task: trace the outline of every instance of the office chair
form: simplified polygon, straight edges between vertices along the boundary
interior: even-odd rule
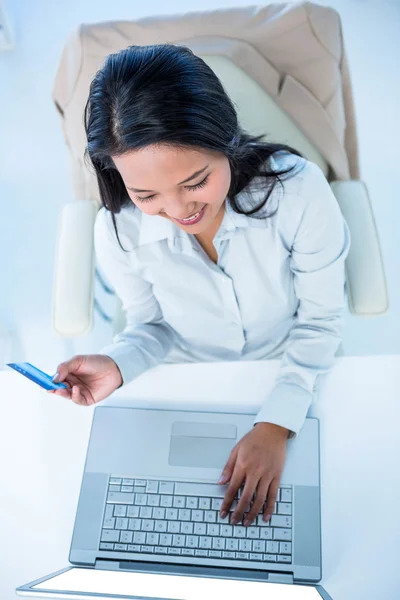
[[[254,135],[265,134],[265,140],[289,144],[319,166],[330,184],[350,229],[352,242],[346,264],[348,305],[351,312],[358,316],[374,316],[384,314],[388,308],[388,295],[380,245],[372,208],[365,183],[360,179],[356,125],[351,85],[339,14],[334,9],[308,2],[249,6],[151,17],[133,21],[120,21],[81,25],[66,42],[56,74],[52,97],[60,115],[64,136],[69,151],[74,199],[63,208],[60,220],[55,266],[52,326],[63,337],[81,336],[90,332],[93,325],[93,306],[105,318],[111,321],[114,335],[124,328],[125,318],[118,301],[115,315],[107,317],[94,296],[95,276],[106,291],[113,293],[96,268],[93,241],[94,220],[101,204],[95,174],[84,163],[85,137],[83,113],[91,81],[107,55],[133,44],[142,45],[173,43],[188,46],[214,70],[236,107],[241,128]]]

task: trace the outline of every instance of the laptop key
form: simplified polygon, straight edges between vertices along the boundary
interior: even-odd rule
[[[116,529],[124,530],[128,529],[128,518],[123,518],[119,517],[116,521]]]
[[[273,531],[273,538],[274,540],[287,541],[291,541],[292,537],[292,533],[290,529],[274,528]]]
[[[149,494],[148,499],[148,506],[157,507],[160,505],[160,496],[157,494]]]
[[[198,499],[195,497],[186,497],[186,508],[193,509],[197,509],[198,507]]]
[[[292,544],[289,542],[280,542],[280,554],[291,554],[292,548]]]
[[[103,542],[101,543],[100,544],[100,550],[113,550],[115,544],[107,542]]]
[[[290,516],[277,515],[273,515],[270,520],[269,523],[271,527],[276,527],[291,528],[292,526],[292,517]]]
[[[291,556],[282,555],[278,555],[277,558],[277,562],[289,563],[293,562],[291,560]]]
[[[127,510],[127,506],[123,505],[115,505],[114,508],[114,516],[117,517],[126,517]],[[111,508],[111,504],[106,506],[110,506]]]
[[[249,558],[249,553],[247,552],[236,552],[236,558],[239,559],[244,560],[248,560]]]
[[[130,478],[123,478],[122,483],[122,485],[133,486],[134,484],[134,480]]]
[[[147,533],[146,536],[146,544],[151,545],[158,545],[159,543],[159,534],[157,533],[151,532],[153,533]]]
[[[134,543],[137,544],[144,544],[146,540],[146,533],[142,532],[135,532],[133,538]]]
[[[195,556],[206,557],[208,556],[208,551],[204,549],[196,549],[195,552]]]
[[[154,523],[155,523],[154,527],[154,531],[161,533],[163,533],[167,531],[167,522],[162,520],[155,520]]]
[[[154,548],[154,552],[160,554],[166,554],[168,553],[168,549],[165,547],[157,546]]]
[[[196,523],[198,522],[194,523],[194,534],[199,535],[206,535],[207,529],[207,525],[204,523]]]
[[[133,504],[134,502],[134,494],[132,493],[118,492],[109,492],[107,498],[107,502],[109,503],[124,504]]]
[[[135,504],[139,506],[146,506],[147,504],[147,494],[137,493],[135,495]]]
[[[172,541],[172,535],[170,534],[160,534],[160,538],[159,543],[161,546],[170,546]]]
[[[133,486],[129,486],[125,485],[127,486],[121,486],[120,492],[133,492],[134,490]],[[115,491],[120,491],[118,490],[112,490]]]
[[[170,495],[174,493],[174,482],[159,481],[159,493],[162,494],[168,494]]]
[[[139,510],[139,514],[140,518],[151,519],[153,515],[153,511],[152,507],[148,506],[140,506]]]
[[[222,557],[224,558],[231,559],[235,559],[235,557],[236,553],[231,551],[223,551],[222,553]]]
[[[266,547],[267,553],[278,554],[279,550],[279,543],[275,541],[268,541]]]
[[[147,480],[146,491],[146,493],[153,494],[153,493],[156,494],[158,493],[158,481],[154,480]]]
[[[141,548],[141,552],[146,553],[154,553],[154,547],[152,546],[146,545],[142,545]]]
[[[277,509],[278,514],[291,515],[292,513],[292,505],[291,503],[287,503],[279,502],[278,505],[278,511]]]
[[[226,490],[224,485],[222,486],[215,484],[193,483],[191,482],[175,482],[175,495],[195,496],[208,497],[212,497],[223,498]]]
[[[133,491],[136,493],[145,493],[146,489],[144,486],[136,486],[138,485],[134,486]]]
[[[114,546],[114,550],[119,551],[126,551],[127,549],[127,544],[117,543]]]
[[[262,528],[260,531],[260,539],[265,540],[272,540],[273,534],[273,529],[271,528]]]
[[[194,556],[195,550],[190,548],[183,548],[181,554],[183,555],[190,556]]]
[[[146,485],[146,480],[142,479],[136,479],[135,478],[134,483],[136,486],[141,486],[145,487]]]
[[[170,548],[172,547],[168,548],[168,554],[176,555],[180,555],[181,553],[181,548]]]
[[[180,533],[188,535],[192,535],[193,533],[193,523],[189,522],[183,522],[182,524],[181,522]]]
[[[210,498],[206,498],[200,497],[199,500],[199,509],[205,510],[209,510],[211,507],[211,500]]]
[[[133,532],[131,531],[121,531],[120,538],[120,542],[123,543],[129,544],[132,542]]]
[[[228,538],[225,542],[225,546],[227,551],[237,551],[239,548],[239,541],[238,539]]]
[[[151,532],[154,531],[154,521],[150,519],[142,519],[142,530],[147,532]]]
[[[111,492],[129,491],[133,491],[131,490],[121,490],[121,486],[117,485],[109,485],[108,491]]]
[[[111,530],[103,529],[102,532],[101,537],[101,541],[104,542],[119,542],[120,531],[116,530]]]
[[[254,553],[264,553],[265,551],[265,541],[257,540],[253,540],[252,545],[252,549]]]
[[[112,518],[105,518],[103,524],[103,528],[106,529],[115,529],[115,521],[116,521],[115,517],[110,517]]]
[[[208,556],[211,557],[215,558],[216,557],[221,558],[222,556],[222,552],[219,550],[209,550],[208,552]]]
[[[168,495],[163,496],[162,494],[160,504],[161,507],[165,507],[167,508],[172,507],[173,499],[173,497]]]
[[[131,518],[137,518],[139,515],[139,507],[137,506],[131,505],[127,507],[126,516],[128,517]],[[115,506],[115,512],[118,507],[119,506]],[[120,516],[125,516],[125,515],[117,515]],[[113,513],[116,514],[116,512]]]
[[[263,560],[269,562],[276,562],[276,558],[277,558],[275,554],[264,554],[263,556]]]
[[[263,555],[258,553],[250,553],[250,560],[261,561],[262,561],[263,557]]]
[[[133,518],[135,519],[129,519],[128,528],[130,530],[137,531],[141,529],[141,519]]]
[[[190,548],[197,548],[199,544],[199,537],[190,535],[189,534],[186,538],[186,546]]]
[[[282,488],[281,491],[281,502],[292,502],[292,492],[291,488]]]
[[[170,508],[166,510],[166,517],[164,517],[168,520],[177,520],[178,518],[178,510],[175,508]]]
[[[140,548],[141,548],[140,544],[129,544],[128,547],[128,551],[135,552],[140,552]]]
[[[122,479],[120,478],[115,478],[111,477],[109,481],[110,484],[114,484],[121,485],[122,483]]]

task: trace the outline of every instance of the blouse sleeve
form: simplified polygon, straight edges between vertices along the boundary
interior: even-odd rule
[[[293,275],[295,293],[298,299],[298,306],[293,327],[290,332],[281,361],[275,385],[253,422],[269,422],[290,429],[290,437],[296,437],[303,425],[315,391],[318,376],[329,371],[333,365],[336,352],[341,342],[344,319],[345,293],[345,262],[350,246],[350,232],[332,190],[321,169],[314,163],[307,161],[306,172],[302,186],[302,194],[306,201],[291,249],[290,266]]]
[[[112,343],[101,349],[99,353],[110,356],[116,363],[120,369],[124,384],[139,376],[147,370],[160,364],[168,354],[175,342],[176,332],[164,320],[160,306],[152,291],[152,285],[135,272],[135,268],[129,258],[129,252],[124,252],[119,245],[115,233],[110,231],[110,214],[105,213],[106,209],[102,208],[97,215],[94,234],[95,250],[99,266],[110,284],[121,301],[127,322],[124,330],[114,337]]]

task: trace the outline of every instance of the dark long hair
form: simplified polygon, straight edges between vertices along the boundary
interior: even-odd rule
[[[115,216],[125,206],[131,206],[132,202],[122,179],[111,158],[150,145],[167,145],[179,148],[204,149],[223,153],[229,161],[231,169],[231,184],[227,197],[234,211],[258,218],[277,182],[282,185],[281,177],[292,172],[296,164],[283,171],[272,171],[268,159],[275,153],[282,150],[303,157],[297,150],[284,144],[261,141],[265,134],[254,136],[245,133],[239,124],[237,114],[233,104],[213,70],[187,46],[168,44],[158,44],[145,46],[132,45],[116,53],[108,55],[102,67],[91,82],[89,95],[84,114],[87,143],[85,158],[89,158],[95,170],[102,204],[111,212],[115,231],[119,242]],[[246,212],[237,202],[236,196],[256,177],[265,177],[266,195],[262,203]]]

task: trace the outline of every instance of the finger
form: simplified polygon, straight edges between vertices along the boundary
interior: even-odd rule
[[[230,522],[234,525],[238,523],[242,518],[244,513],[249,506],[253,496],[255,490],[259,480],[254,477],[250,478],[246,478],[246,482],[243,490],[236,508],[233,513]]]
[[[78,386],[74,385],[72,388],[72,400],[76,403],[80,405],[86,406],[91,405],[95,403],[95,401],[92,395],[88,389]]]
[[[237,455],[237,451],[238,449],[237,444],[232,450],[228,459],[228,460],[223,469],[220,477],[217,484],[226,484],[231,478],[235,466]]]
[[[53,378],[53,382],[62,382],[71,372],[78,371],[84,359],[83,355],[76,355],[69,360],[61,363],[58,365],[57,370]]]
[[[228,513],[231,507],[232,502],[236,498],[238,490],[242,484],[245,474],[244,469],[242,469],[236,464],[229,485],[225,493],[223,501],[221,507],[220,514],[223,519]]]
[[[274,511],[275,503],[277,498],[279,486],[279,479],[275,478],[271,482],[267,494],[267,500],[265,508],[263,512],[263,521],[268,521],[271,517]]]
[[[69,399],[71,399],[71,391],[66,389],[58,389],[54,390],[48,390],[55,395],[63,397]]]
[[[249,526],[256,518],[258,514],[262,508],[266,500],[267,494],[270,484],[270,479],[265,476],[259,481],[257,488],[255,499],[253,500],[252,505],[250,510],[246,516],[244,524],[245,526]]]

